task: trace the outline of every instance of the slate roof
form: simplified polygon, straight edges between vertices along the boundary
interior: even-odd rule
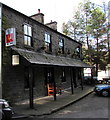
[[[75,67],[90,68],[91,66],[87,64],[80,60],[66,57],[57,56],[43,53],[39,53],[37,52],[31,51],[24,49],[13,47],[12,46],[12,50],[14,50],[18,53],[28,61],[33,64],[46,65],[61,66],[66,66]]]

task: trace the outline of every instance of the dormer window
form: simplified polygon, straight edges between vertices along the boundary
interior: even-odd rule
[[[30,25],[26,24],[24,24],[24,45],[31,46],[32,46],[32,27]]]

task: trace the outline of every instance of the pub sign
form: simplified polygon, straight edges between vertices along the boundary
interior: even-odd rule
[[[5,38],[5,42],[6,46],[9,46],[16,45],[16,35],[15,28],[9,28],[7,29],[5,35],[6,33]]]

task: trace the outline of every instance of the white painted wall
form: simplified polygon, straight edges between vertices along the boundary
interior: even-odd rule
[[[101,79],[110,77],[110,64],[108,64],[106,68],[106,71],[99,70],[98,73],[98,80],[103,80]],[[91,69],[89,68],[84,68],[84,76],[91,76]]]

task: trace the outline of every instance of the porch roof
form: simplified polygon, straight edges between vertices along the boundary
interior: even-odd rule
[[[83,61],[71,58],[64,57],[51,55],[43,53],[39,53],[37,52],[31,51],[24,49],[13,47],[12,46],[12,50],[14,50],[22,56],[28,61],[33,64],[48,65],[60,66],[64,66],[79,67],[86,68],[90,68],[91,66],[83,62]]]

